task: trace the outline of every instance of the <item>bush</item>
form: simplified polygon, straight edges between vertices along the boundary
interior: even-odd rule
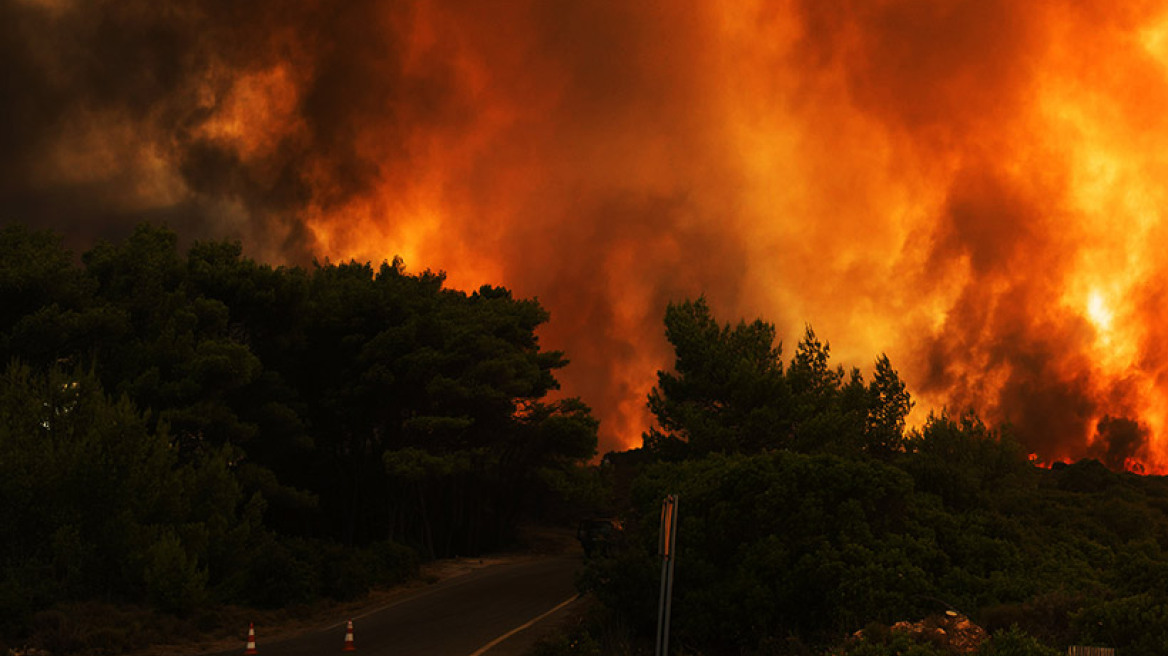
[[[319,559],[313,558],[311,549],[303,541],[293,540],[283,542],[273,541],[267,547],[259,550],[253,558],[250,569],[250,578],[245,601],[258,607],[275,608],[312,602],[320,596],[321,589]]]
[[[417,576],[420,564],[418,553],[409,547],[389,540],[376,543],[367,548],[371,555],[371,559],[375,567],[375,574],[373,582],[375,585],[390,586],[409,580]]]
[[[578,630],[570,633],[541,641],[529,652],[529,656],[601,656],[602,652],[596,641],[587,631]]]
[[[189,621],[141,607],[92,602],[62,605],[37,613],[29,624],[30,634],[22,644],[54,654],[120,654],[142,649],[148,645],[173,640],[192,634]]]
[[[845,647],[844,652],[845,656],[945,656],[946,651],[928,642],[915,640],[910,634],[902,631],[876,631],[866,628],[862,639],[852,643]]]
[[[342,602],[364,596],[372,587],[393,585],[409,579],[417,574],[419,563],[418,555],[413,549],[390,541],[384,541],[362,548],[347,548],[331,543],[319,543],[321,567],[324,576],[322,594]]]
[[[641,512],[632,528],[629,549],[617,557],[590,563],[583,581],[598,597],[647,633],[655,614],[658,587],[657,522],[661,499],[668,493],[680,494],[680,507],[673,609],[677,638],[695,646],[730,645],[746,650],[770,636],[790,634],[812,643],[833,640],[838,633],[873,619],[888,622],[922,613],[916,597],[933,592],[927,569],[943,559],[930,532],[922,527],[911,503],[912,480],[902,471],[880,462],[777,452],[755,456],[715,456],[699,461],[651,466],[638,480],[634,492]]]
[[[45,574],[46,569],[34,561],[25,563],[25,567],[0,569],[0,636],[7,638],[27,633],[29,620],[36,611],[50,606],[54,597],[53,580]]]
[[[365,549],[348,549],[338,546],[333,546],[325,550],[323,566],[324,579],[323,594],[343,602],[364,596],[372,586],[376,573],[376,563],[370,551]]]
[[[203,604],[206,600],[207,569],[198,567],[197,558],[188,555],[178,537],[172,532],[167,532],[147,550],[144,578],[150,600],[159,608],[167,612],[187,613]]]
[[[630,633],[626,619],[597,603],[594,599],[587,597],[571,611],[572,615],[566,627],[536,644],[528,656],[627,656],[652,652],[652,645],[649,641],[635,642]]]
[[[978,652],[979,656],[1059,656],[1057,651],[1042,644],[1038,640],[1026,633],[1015,624],[1005,631],[994,634],[982,647]]]
[[[33,642],[39,647],[53,653],[73,653],[86,645],[80,628],[70,615],[59,610],[48,610],[37,613],[32,620]]]
[[[1168,600],[1159,594],[1145,593],[1128,597],[1102,601],[1083,609],[1071,619],[1077,630],[1076,640],[1080,644],[1095,644],[1116,647],[1122,654],[1140,656],[1157,656],[1165,652],[1164,646],[1168,644]]]
[[[323,596],[342,601],[359,598],[375,586],[391,586],[416,577],[419,567],[419,556],[413,549],[394,542],[385,541],[361,548],[347,547],[331,542],[296,538],[286,539],[272,538],[254,553],[242,600],[246,603],[265,608],[277,608],[309,603]]]
[[[1055,590],[1038,595],[1022,603],[1000,604],[983,609],[979,615],[980,623],[992,634],[1004,631],[1014,625],[1046,644],[1066,645],[1072,642],[1074,635],[1070,619],[1084,607],[1085,599],[1083,595],[1059,590]]]

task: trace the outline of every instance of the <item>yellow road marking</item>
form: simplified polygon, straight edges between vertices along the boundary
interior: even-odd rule
[[[493,640],[471,654],[469,656],[481,656],[493,647],[504,641],[515,634],[520,632],[528,628],[571,603],[577,599],[580,595],[575,595],[535,618]]]

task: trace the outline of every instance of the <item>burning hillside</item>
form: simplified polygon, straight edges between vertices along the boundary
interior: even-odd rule
[[[660,319],[668,300],[705,293],[721,316],[766,317],[792,345],[805,321],[830,338],[838,360],[863,367],[887,350],[924,408],[975,406],[990,421],[1010,421],[1042,461],[1096,455],[1113,466],[1168,466],[1168,358],[1163,177],[1168,163],[1168,16],[1162,3],[1019,3],[1002,0],[698,2],[681,11],[668,2],[300,2],[14,0],[0,7],[0,219],[55,227],[80,246],[96,237],[122,235],[141,219],[164,221],[191,236],[238,237],[261,259],[301,263],[324,257],[380,261],[400,254],[410,267],[446,270],[454,287],[499,283],[540,300],[554,316],[542,338],[573,359],[562,382],[597,408],[607,449],[635,444],[648,419],[643,402],[658,369],[669,364]]]

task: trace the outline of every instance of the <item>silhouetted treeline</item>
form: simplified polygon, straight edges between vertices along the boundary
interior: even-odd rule
[[[651,645],[658,600],[658,517],[663,496],[680,494],[671,643],[700,654],[847,654],[851,656],[949,655],[941,640],[919,644],[888,632],[889,625],[954,609],[1001,636],[978,653],[1035,656],[1065,653],[1068,644],[1113,646],[1132,656],[1168,653],[1168,479],[1113,472],[1092,459],[1047,470],[1033,465],[1008,430],[986,427],[974,414],[930,416],[920,429],[904,429],[911,400],[887,356],[876,359],[873,381],[831,365],[828,348],[809,328],[786,367],[772,326],[762,321],[734,326],[717,323],[703,299],[669,306],[665,329],[678,357],[672,372],[661,372],[649,402],[660,426],[646,434],[643,448],[605,458],[613,468],[641,472],[632,483],[628,549],[612,558],[594,560],[584,582],[644,646]],[[579,636],[546,653],[614,653],[612,621],[601,631]],[[867,640],[848,640],[868,625]]]
[[[718,324],[704,299],[669,305],[665,316],[666,335],[676,352],[674,372],[658,372],[658,385],[649,396],[649,407],[660,425],[645,436],[645,447],[665,459],[690,458],[715,452],[753,453],[780,448],[803,452],[865,453],[888,458],[902,447],[905,420],[912,406],[906,387],[884,354],[876,360],[873,381],[865,383],[859,369],[846,370],[830,364],[830,348],[808,326],[788,367],[784,365],[774,326],[759,320],[734,326]]]
[[[143,225],[122,243],[100,243],[77,259],[54,234],[13,226],[0,230],[0,521],[0,614],[11,624],[58,599],[92,597],[153,603],[179,612],[210,600],[283,606],[326,594],[345,599],[379,581],[400,579],[423,557],[477,553],[504,545],[529,501],[562,489],[574,466],[595,454],[597,422],[579,399],[545,400],[566,358],[541,349],[534,331],[549,315],[535,300],[516,299],[505,289],[486,286],[470,294],[444,288],[441,274],[408,274],[399,260],[375,268],[355,262],[277,269],[242,256],[239,243],[205,242],[180,252],[174,232]]]

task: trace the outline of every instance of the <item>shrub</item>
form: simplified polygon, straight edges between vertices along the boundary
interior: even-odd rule
[[[168,531],[147,550],[145,571],[143,575],[149,597],[157,607],[168,612],[186,613],[200,606],[206,599],[207,570],[198,566],[197,559],[189,555],[176,535]]]
[[[419,569],[419,556],[417,552],[409,547],[389,540],[375,543],[368,548],[376,571],[372,582],[376,585],[381,585],[385,586],[398,584],[417,576]]]
[[[1035,638],[1026,633],[1015,624],[1008,629],[995,634],[982,647],[978,652],[979,656],[1059,656],[1057,651],[1042,644]]]
[[[319,597],[321,588],[317,559],[311,558],[311,551],[297,541],[278,542],[273,540],[267,547],[258,551],[253,558],[250,578],[245,601],[261,607],[275,608],[311,602]]]
[[[324,579],[323,594],[341,601],[351,600],[366,594],[370,589],[377,570],[375,559],[370,551],[365,549],[348,549],[338,546],[334,546],[325,550],[323,567]]]
[[[595,639],[588,633],[582,630],[578,630],[570,633],[541,641],[530,651],[529,656],[601,656],[602,652]]]
[[[946,652],[931,643],[914,639],[909,633],[901,631],[874,631],[869,635],[870,629],[865,629],[865,634],[863,638],[846,646],[843,652],[845,656],[945,656]]]

